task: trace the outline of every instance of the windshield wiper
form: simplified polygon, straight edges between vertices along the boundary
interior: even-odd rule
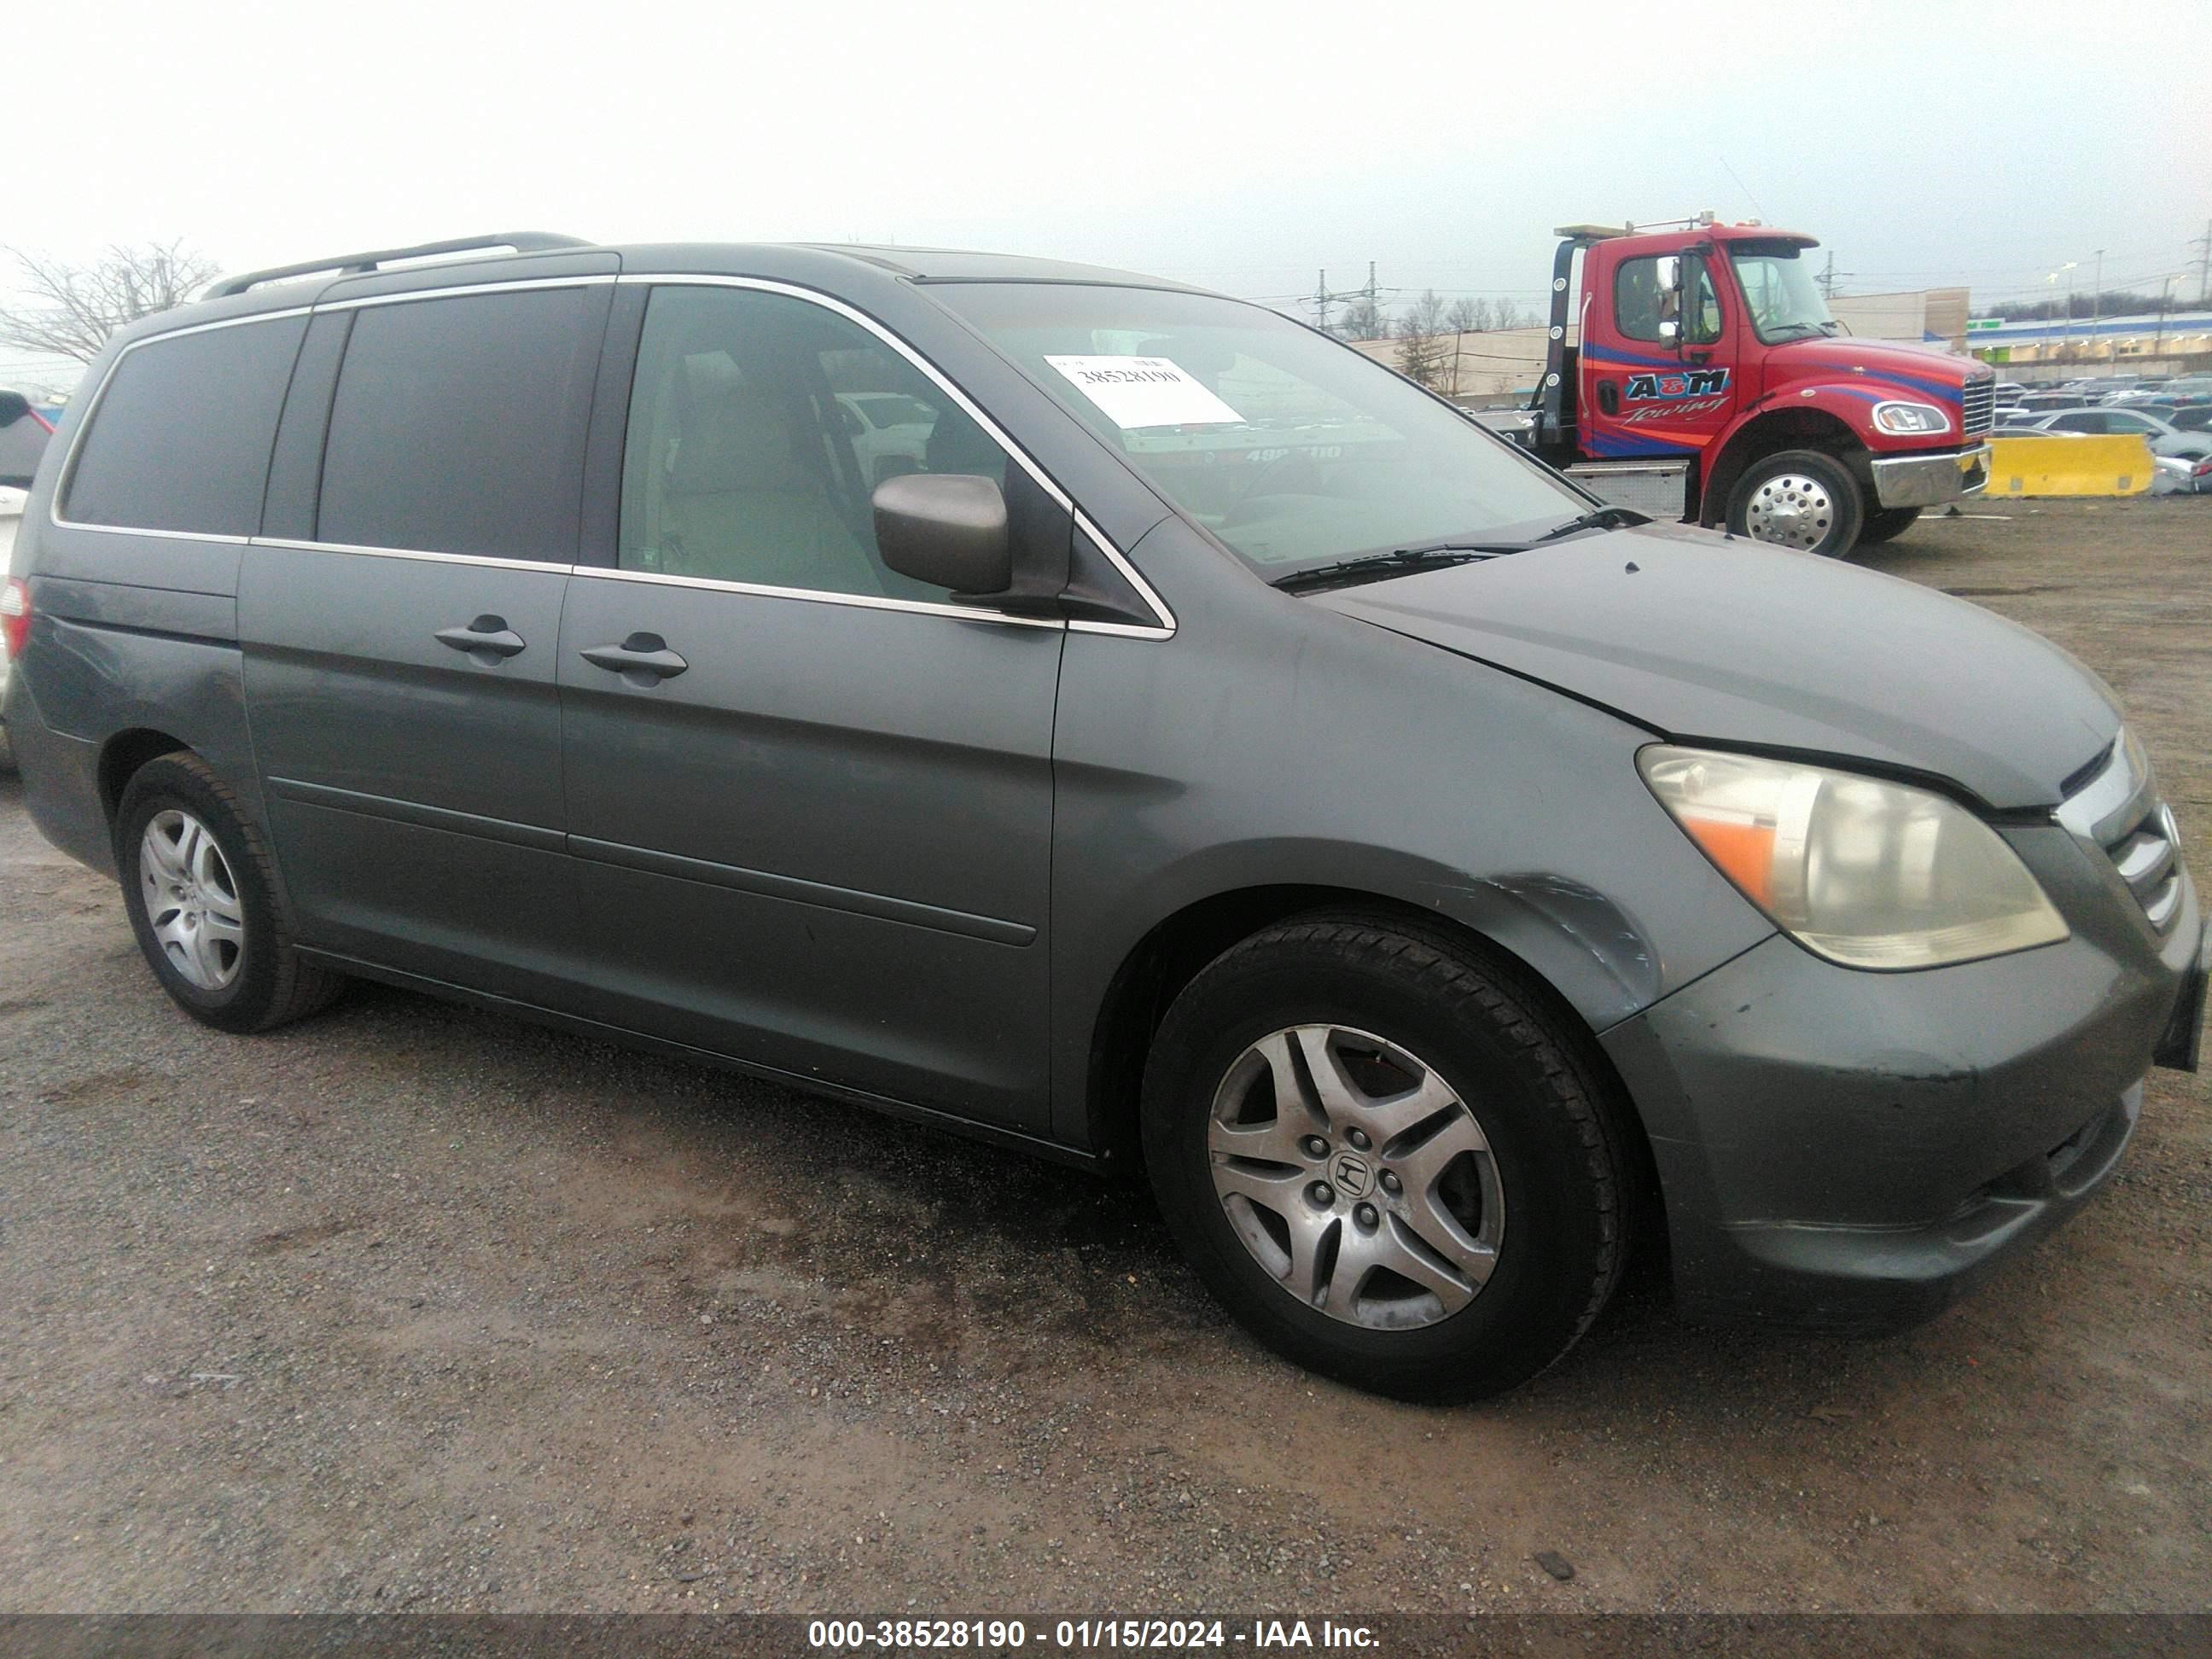
[[[1274,580],[1272,585],[1287,592],[1379,580],[1527,551],[1539,545],[1587,531],[1624,527],[1650,522],[1644,515],[1618,506],[1601,506],[1528,539],[1486,542],[1452,540],[1364,555],[1295,572]]]
[[[1522,550],[1526,544],[1474,544],[1445,543],[1395,550],[1356,556],[1287,574],[1270,584],[1286,592],[1300,592],[1321,586],[1348,584],[1453,566]]]

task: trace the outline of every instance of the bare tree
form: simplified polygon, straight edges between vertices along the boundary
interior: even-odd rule
[[[1393,331],[1397,343],[1396,366],[1401,374],[1431,390],[1441,389],[1449,380],[1455,363],[1456,342],[1455,331],[1449,329],[1445,303],[1433,290],[1426,290],[1397,318]]]
[[[1496,306],[1491,325],[1493,329],[1501,330],[1525,328],[1536,325],[1537,319],[1525,308],[1518,307],[1510,301],[1500,300]]]
[[[1331,331],[1342,340],[1365,341],[1383,338],[1389,331],[1386,321],[1376,302],[1361,297],[1352,301],[1342,317],[1331,325]]]
[[[179,240],[165,244],[111,246],[96,264],[80,268],[9,248],[19,270],[19,286],[30,298],[27,306],[0,307],[0,344],[89,362],[115,331],[138,319],[187,302],[216,275],[219,268]]]
[[[1481,331],[1489,326],[1490,312],[1487,301],[1464,297],[1454,301],[1445,313],[1445,322],[1452,332]]]

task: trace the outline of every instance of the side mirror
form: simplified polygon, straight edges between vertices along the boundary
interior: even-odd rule
[[[1003,594],[1012,584],[1012,563],[1006,503],[999,484],[988,478],[975,475],[915,473],[885,480],[873,491],[872,502],[878,545],[886,565],[894,571],[957,594],[981,596]]]
[[[1677,319],[1670,318],[1661,320],[1657,325],[1660,341],[1663,345],[1678,346],[1680,342],[1680,325]]]
[[[31,407],[27,398],[20,392],[0,391],[0,428],[10,426],[31,413]]]

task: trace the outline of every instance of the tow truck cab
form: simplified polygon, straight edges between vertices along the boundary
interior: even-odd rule
[[[1509,430],[1607,499],[1832,556],[1899,534],[1923,510],[1985,488],[1996,378],[1984,366],[1934,349],[1850,338],[1831,315],[1806,256],[1818,243],[1802,234],[1704,221],[1656,234],[1593,226],[1563,227],[1554,264],[1547,365],[1531,407]]]

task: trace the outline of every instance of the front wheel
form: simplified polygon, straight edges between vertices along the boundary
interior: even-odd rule
[[[1505,1391],[1547,1368],[1577,1340],[1608,1300],[1626,1258],[1630,1182],[1620,1133],[1579,1042],[1511,980],[1444,938],[1407,926],[1326,915],[1276,926],[1234,947],[1199,974],[1168,1011],[1148,1061],[1143,1104],[1146,1162],[1164,1216],[1182,1249],[1218,1299],[1262,1342],[1305,1367],[1399,1399],[1456,1402]]]
[[[1730,495],[1726,519],[1731,532],[1757,540],[1829,557],[1844,557],[1859,541],[1866,515],[1860,488],[1847,467],[1835,458],[1818,450],[1782,451],[1756,461],[1747,468]]]

